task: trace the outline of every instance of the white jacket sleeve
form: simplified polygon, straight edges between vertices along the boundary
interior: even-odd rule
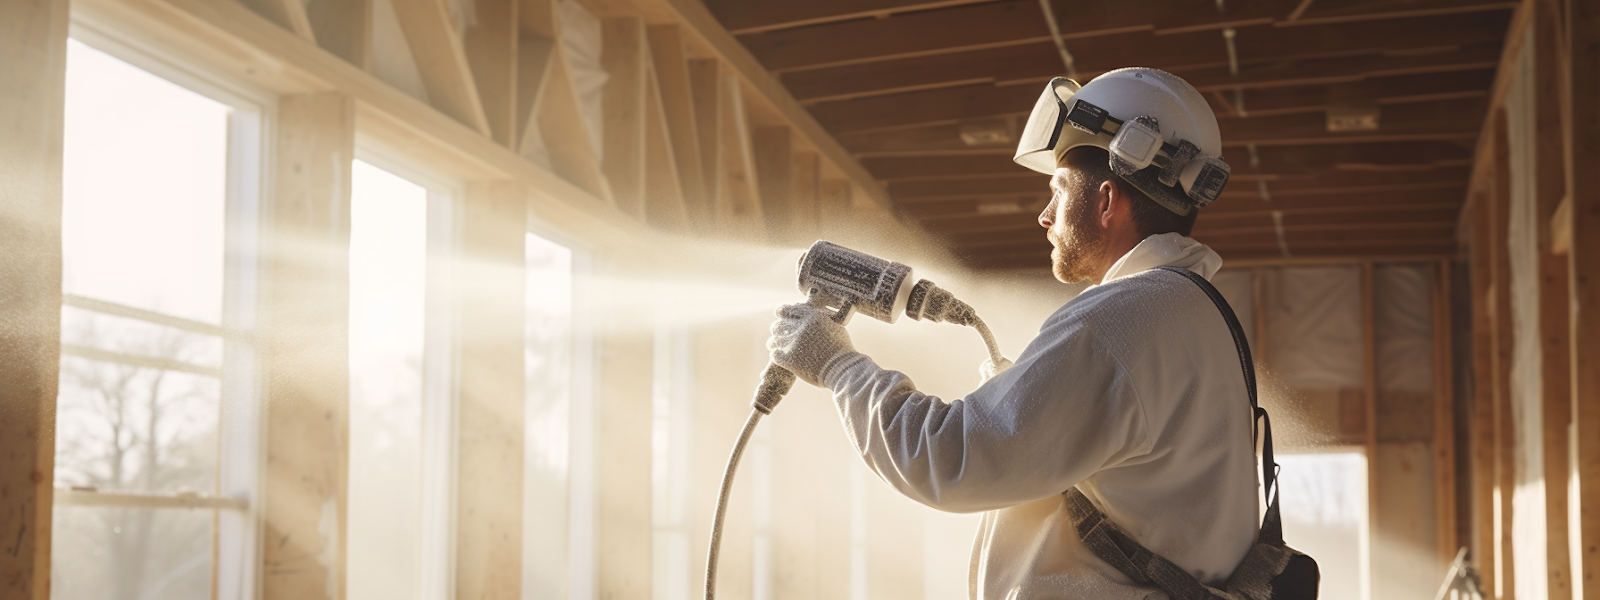
[[[1079,320],[1053,318],[1011,367],[964,398],[949,402],[921,393],[904,373],[882,369],[866,356],[854,353],[831,364],[823,380],[832,391],[847,433],[865,462],[898,491],[933,508],[955,512],[972,512],[996,509],[1059,494],[1099,470],[1148,453],[1152,438],[1132,379],[1117,358],[1097,343]]]

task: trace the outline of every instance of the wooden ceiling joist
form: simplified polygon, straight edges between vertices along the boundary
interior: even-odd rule
[[[1034,85],[997,86],[976,85],[821,104],[812,108],[812,112],[824,126],[838,134],[953,123],[969,119],[1025,115],[1040,94]],[[1493,70],[1481,68],[1468,71],[1400,75],[1374,78],[1365,82],[1335,85],[1370,93],[1380,105],[1431,100],[1485,96],[1487,84],[1493,79]],[[1330,92],[1327,86],[1301,86],[1251,91],[1245,95],[1247,115],[1264,116],[1326,110],[1337,89]],[[1219,107],[1213,110],[1223,114],[1227,112]]]
[[[1302,113],[1263,117],[1219,120],[1225,147],[1236,148],[1249,144],[1266,145],[1296,145],[1415,141],[1464,141],[1474,139],[1486,107],[1483,99],[1442,100],[1384,106],[1381,127],[1375,131],[1331,133],[1327,131],[1326,118],[1320,113]],[[1015,150],[1010,142],[973,146],[962,142],[960,126],[954,124],[871,132],[841,133],[837,138],[853,154],[863,157],[1007,154]],[[1225,154],[1231,158],[1240,150],[1227,150]]]
[[[1462,144],[1454,142],[1423,141],[1332,145],[1278,146],[1257,149],[1258,165],[1252,167],[1247,156],[1227,155],[1237,184],[1247,174],[1274,179],[1297,175],[1313,175],[1326,171],[1373,171],[1468,166],[1472,151]],[[927,181],[992,177],[1024,176],[1033,173],[1014,163],[1008,153],[974,156],[884,157],[865,158],[861,162],[877,178],[888,181],[891,187],[905,181]]]
[[[986,2],[991,0],[810,0],[803,2],[751,2],[747,0],[708,0],[706,4],[732,33],[736,35],[865,18],[876,18],[896,14]]]
[[[798,99],[808,102],[859,97],[982,82],[1044,81],[1064,71],[1051,41],[1044,41],[947,54],[912,57],[785,73],[780,77]],[[1505,33],[1503,19],[1495,19],[1499,12],[1453,16],[1446,19],[1384,21],[1287,28],[1251,28],[1239,32],[1237,38],[1242,86],[1252,83],[1252,67],[1323,58],[1344,59],[1484,44],[1497,48]],[[1227,74],[1226,42],[1215,32],[1162,35],[1146,32],[1136,32],[1073,41],[1072,47],[1080,78],[1110,69],[1133,65],[1155,65],[1190,77],[1186,70],[1210,67]],[[1294,75],[1291,68],[1288,77],[1318,76],[1332,66],[1310,67],[1307,75]],[[1420,60],[1408,57],[1389,68],[1404,68],[1406,61]],[[1227,81],[1200,82],[1218,88]],[[1384,67],[1377,65],[1372,69],[1379,73]]]
[[[741,40],[767,68],[780,73],[910,57],[936,55],[1050,41],[1050,37],[1036,0],[1010,0],[868,20],[851,21],[782,31],[740,36]],[[1482,27],[1496,34],[1504,34],[1503,3],[1480,3],[1481,12],[1455,15],[1390,19],[1391,9],[1409,4],[1404,0],[1381,0],[1370,4],[1371,23],[1316,24],[1292,27],[1250,27],[1239,32],[1237,41],[1240,57],[1269,57],[1275,49],[1303,55],[1295,49],[1374,46],[1404,38],[1434,39],[1441,35],[1430,30],[1452,31]],[[1060,24],[1063,37],[1076,43],[1081,39],[1159,29],[1150,19],[1154,17],[1195,24],[1193,30],[1214,30],[1243,26],[1235,19],[1218,13],[1213,3],[1196,2],[1177,5],[1159,0],[1077,3]],[[1222,36],[1214,34],[1216,50],[1223,50]],[[1461,41],[1434,42],[1430,45],[1447,45]],[[1165,33],[1180,33],[1169,28]]]

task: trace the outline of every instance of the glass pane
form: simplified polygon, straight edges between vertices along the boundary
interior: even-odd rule
[[[568,539],[569,430],[573,341],[572,334],[572,252],[566,247],[529,233],[525,246],[526,263],[525,379],[526,409],[524,555],[523,599],[566,597]]]
[[[1275,457],[1281,467],[1280,484],[1280,510],[1282,514],[1285,540],[1289,545],[1317,560],[1321,575],[1320,598],[1363,598],[1368,585],[1366,573],[1362,566],[1368,558],[1368,521],[1366,459],[1361,453],[1330,453],[1326,454],[1280,454]]]
[[[352,600],[419,598],[421,556],[422,431],[427,191],[419,186],[358,160],[354,165],[350,262],[350,408],[349,593]]]
[[[177,600],[199,600],[211,598],[213,563],[212,547],[214,510],[146,509],[57,505],[53,517],[53,531],[51,597],[60,600],[150,599]]]
[[[63,196],[63,291],[206,322],[220,323],[222,305],[227,144],[229,108],[73,40],[69,45],[65,110]]]
[[[57,415],[57,449],[55,478],[57,486],[88,486],[103,490],[215,493],[216,482],[220,382],[214,377],[124,365],[67,356],[62,358]]]

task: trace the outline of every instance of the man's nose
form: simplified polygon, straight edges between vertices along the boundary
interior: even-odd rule
[[[1053,214],[1054,203],[1050,202],[1046,207],[1038,216],[1038,221],[1041,226],[1046,229],[1052,228],[1053,220]]]

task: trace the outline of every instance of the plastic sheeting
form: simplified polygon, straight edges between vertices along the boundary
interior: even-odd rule
[[[1285,385],[1300,390],[1319,389],[1364,388],[1364,351],[1362,333],[1360,270],[1357,266],[1319,266],[1268,269],[1264,280],[1267,290],[1267,362]]]
[[[1428,392],[1433,390],[1433,310],[1432,289],[1434,273],[1429,264],[1392,264],[1375,267],[1373,277],[1375,344],[1377,383],[1379,391]]]

